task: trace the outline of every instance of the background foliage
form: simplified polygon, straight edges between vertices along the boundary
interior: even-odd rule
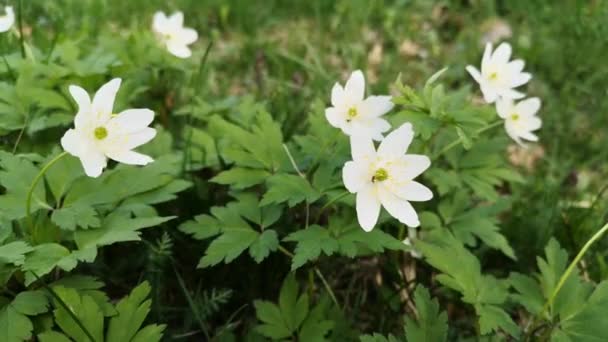
[[[87,330],[95,341],[213,340],[386,341],[500,340],[604,341],[608,339],[606,241],[600,241],[585,257],[546,313],[542,308],[575,253],[606,220],[605,177],[607,171],[608,83],[608,4],[603,1],[416,1],[412,0],[264,1],[263,5],[244,0],[170,1],[59,0],[22,2],[22,42],[14,32],[0,35],[0,285],[0,341],[88,341]],[[384,214],[374,232],[364,233],[356,224],[353,195],[345,195],[339,170],[350,159],[348,141],[326,122],[323,114],[333,82],[344,80],[354,69],[363,69],[373,94],[392,93],[398,106],[388,115],[393,126],[412,121],[417,136],[411,150],[431,156],[433,164],[421,181],[433,189],[434,201],[416,204],[422,223],[414,248],[424,257],[416,260],[402,241],[408,230]],[[77,159],[67,158],[54,165],[34,192],[35,225],[27,224],[24,201],[31,182],[42,166],[59,153],[59,138],[72,123],[76,108],[66,89],[76,83],[92,92],[112,77],[124,78],[115,108],[146,107],[156,111],[157,138],[141,149],[157,160],[143,169],[117,165],[97,179],[85,178]],[[479,62],[485,40],[509,41],[534,77],[526,92],[543,100],[541,142],[526,151],[513,146],[500,127],[480,133],[496,116],[493,108],[481,104],[479,92],[463,66]],[[195,27],[200,34],[192,59],[178,60],[157,45],[149,29],[153,12],[183,10],[187,27]],[[453,140],[461,143],[446,153],[439,152]],[[449,68],[433,82],[426,81],[442,68]],[[79,319],[75,320],[61,303],[67,304]]]

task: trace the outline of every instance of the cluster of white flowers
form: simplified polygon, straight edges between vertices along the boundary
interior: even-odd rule
[[[343,88],[338,82],[333,87],[331,97],[332,107],[327,108],[325,112],[327,119],[332,126],[339,128],[350,137],[352,159],[343,166],[343,181],[348,191],[356,194],[356,210],[359,223],[365,231],[370,231],[376,226],[382,206],[392,216],[410,227],[420,226],[418,215],[409,201],[429,201],[433,196],[432,192],[425,186],[413,180],[430,166],[430,159],[423,155],[405,154],[414,136],[413,126],[408,122],[393,131],[384,138],[382,133],[389,131],[391,126],[382,116],[394,107],[390,96],[370,96],[365,98],[365,80],[362,72],[358,70],[353,72]],[[374,140],[382,141],[376,150]]]
[[[520,145],[525,146],[523,139],[530,141],[537,141],[538,137],[532,132],[539,129],[542,124],[541,119],[536,116],[541,104],[540,98],[529,98],[516,103],[515,100],[523,99],[525,94],[514,89],[527,83],[532,78],[531,74],[523,72],[525,62],[520,59],[510,60],[512,53],[512,47],[507,43],[502,43],[492,52],[492,44],[488,43],[483,54],[480,71],[474,67],[469,65],[466,69],[479,85],[485,101],[489,103],[495,103],[498,114],[504,121],[505,128],[508,135]]]

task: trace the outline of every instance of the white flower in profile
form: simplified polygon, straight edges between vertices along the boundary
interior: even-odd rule
[[[6,32],[11,29],[11,28],[14,24],[15,20],[15,15],[12,7],[11,6],[7,6],[3,9],[5,10],[5,15],[0,16],[0,33]]]
[[[148,109],[129,109],[113,115],[113,106],[116,95],[121,83],[121,78],[115,78],[102,86],[95,95],[92,101],[86,91],[79,86],[71,85],[69,90],[79,108],[74,120],[75,128],[67,131],[61,139],[61,144],[65,151],[74,156],[79,158],[87,175],[91,177],[98,177],[107,165],[107,158],[129,165],[146,165],[154,160],[150,157],[131,150],[155,138],[156,130],[147,126],[153,121],[154,112]]]
[[[177,12],[168,17],[161,11],[159,11],[154,14],[152,28],[160,42],[165,45],[169,52],[179,58],[186,58],[190,57],[192,53],[188,45],[194,43],[198,38],[198,34],[194,29],[184,27],[183,24],[184,19],[182,12]]]
[[[365,80],[362,71],[358,70],[353,72],[343,88],[338,82],[332,87],[331,100],[332,107],[328,107],[325,111],[326,117],[331,125],[342,130],[345,134],[350,136],[355,135],[360,136],[365,135],[369,136],[378,141],[383,139],[383,133],[389,130],[391,126],[382,116],[392,109],[394,105],[391,100],[391,96],[370,96],[364,99],[365,87]]]
[[[525,84],[532,78],[530,73],[522,72],[525,64],[523,60],[517,59],[509,62],[512,52],[511,46],[507,43],[501,43],[493,53],[492,50],[492,43],[487,43],[481,65],[481,71],[470,65],[465,68],[470,74],[479,84],[485,100],[488,103],[494,103],[498,98],[519,99],[524,98],[524,94],[513,89]]]
[[[427,187],[413,180],[430,166],[430,159],[423,155],[405,154],[413,138],[414,134],[411,123],[406,123],[389,134],[381,143],[376,152],[372,138],[363,136],[351,136],[351,151],[353,160],[346,163],[343,168],[343,181],[348,191],[356,194],[356,210],[359,223],[365,231],[371,231],[377,222],[382,205],[387,210],[389,214],[410,227],[417,227],[420,223],[416,212],[409,201],[428,201],[434,196]]]
[[[542,122],[536,115],[541,106],[541,102],[539,98],[529,98],[516,103],[512,100],[508,99],[499,99],[496,104],[496,108],[499,116],[505,120],[505,128],[508,135],[521,146],[525,146],[521,139],[524,139],[530,141],[538,141],[538,137],[532,132],[541,128]]]

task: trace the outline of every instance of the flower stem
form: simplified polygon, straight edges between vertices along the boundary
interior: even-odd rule
[[[33,193],[37,185],[49,168],[53,165],[58,161],[68,154],[67,152],[62,152],[54,158],[47,163],[40,171],[33,181],[27,194],[26,201],[26,218],[30,230],[30,234],[34,234],[34,227],[35,229],[34,223],[31,217],[31,202]]]
[[[546,312],[552,304],[558,293],[563,286],[578,263],[582,258],[590,247],[608,230],[608,222],[603,227],[594,234],[585,244],[581,249],[559,280],[556,286],[551,295],[546,302],[541,310],[540,315]]]
[[[440,156],[446,153],[453,148],[461,144],[463,140],[459,138],[446,146],[436,154],[432,159],[436,159]],[[498,126],[503,123],[503,120],[498,120],[483,127],[479,129],[474,133],[479,134],[480,134],[493,128]]]

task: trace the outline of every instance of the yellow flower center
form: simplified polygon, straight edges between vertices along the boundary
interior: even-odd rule
[[[372,182],[377,182],[385,181],[387,178],[388,180],[388,173],[386,169],[382,168],[378,169],[378,171],[377,169],[372,178]]]
[[[348,111],[347,116],[348,114],[347,122],[350,122],[353,118],[357,116],[357,109],[355,107],[351,107]]]
[[[520,114],[514,113],[510,115],[510,117],[512,121],[516,121],[519,120],[520,116],[518,115]]]
[[[490,74],[489,77],[490,80],[495,80],[499,77],[498,76],[497,72],[494,72]]]
[[[101,126],[96,128],[95,127],[94,134],[95,138],[99,140],[102,140],[106,138],[108,134],[107,130],[105,127]]]

